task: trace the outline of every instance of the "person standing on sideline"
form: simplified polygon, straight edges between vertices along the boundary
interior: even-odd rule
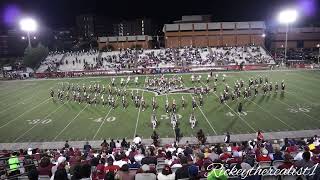
[[[175,132],[176,140],[178,143],[180,140],[180,135],[181,137],[180,133],[180,129],[177,125],[175,128]]]
[[[242,111],[242,103],[240,102],[238,106],[238,113],[240,114]]]
[[[230,133],[228,131],[227,133],[224,140],[225,143],[230,143]]]

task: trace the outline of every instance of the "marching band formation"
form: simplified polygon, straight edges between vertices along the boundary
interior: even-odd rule
[[[194,129],[197,123],[197,121],[194,110],[198,107],[202,107],[204,104],[204,96],[205,96],[212,92],[215,96],[219,97],[220,104],[223,104],[229,101],[234,101],[240,98],[247,99],[259,95],[259,91],[263,95],[269,95],[272,93],[278,93],[279,89],[279,85],[277,81],[273,84],[269,80],[267,76],[250,77],[247,86],[241,78],[235,81],[233,90],[226,82],[226,76],[224,73],[220,78],[218,74],[213,75],[212,72],[207,75],[205,82],[207,83],[202,82],[202,74],[196,75],[192,73],[190,80],[193,87],[187,88],[184,83],[182,76],[172,75],[174,76],[166,77],[163,75],[145,77],[143,85],[145,89],[128,89],[131,90],[130,96],[127,92],[127,86],[134,86],[139,87],[139,77],[137,76],[131,79],[131,76],[119,78],[121,83],[117,87],[116,78],[112,77],[109,84],[95,82],[88,84],[84,84],[64,82],[58,84],[57,90],[51,89],[50,94],[54,101],[67,102],[72,101],[81,104],[86,103],[92,106],[102,105],[114,109],[116,108],[118,99],[121,99],[122,108],[125,109],[131,104],[126,100],[131,98],[134,107],[144,112],[147,108],[147,104],[144,96],[138,91],[151,91],[158,95],[172,93],[188,93],[191,97],[192,110],[190,115],[189,122],[192,129]],[[174,129],[178,126],[177,105],[176,99],[172,99],[171,103],[167,97],[164,105],[165,113],[169,115],[172,128]],[[157,120],[156,111],[158,107],[157,98],[153,95],[151,103],[152,110],[151,123],[153,130],[157,128],[159,121]],[[183,110],[185,110],[187,102],[182,94],[179,106]],[[284,79],[280,84],[281,92],[283,93],[285,89]],[[221,86],[219,87],[221,91],[220,96],[216,94],[218,90],[218,82]],[[242,103],[239,103],[238,110],[240,113],[242,110]],[[210,88],[210,81],[212,81],[213,86]],[[132,80],[133,84],[129,84]],[[195,86],[200,84],[200,86]]]

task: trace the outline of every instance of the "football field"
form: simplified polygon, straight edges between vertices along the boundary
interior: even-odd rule
[[[9,81],[0,81],[0,142],[40,142],[44,141],[83,140],[121,139],[125,137],[130,138],[137,134],[144,138],[149,138],[153,131],[151,123],[152,109],[152,96],[156,99],[158,107],[155,112],[158,122],[156,130],[160,137],[174,137],[174,131],[170,122],[170,114],[165,112],[165,103],[167,99],[171,104],[174,98],[177,103],[177,114],[179,126],[184,137],[194,137],[199,129],[203,129],[206,135],[221,135],[228,132],[232,134],[253,133],[260,129],[264,132],[290,131],[320,128],[320,71],[310,71],[298,70],[300,71],[218,72],[217,92],[211,91],[203,96],[204,106],[197,106],[194,112],[197,122],[193,130],[190,125],[189,120],[192,109],[191,101],[193,94],[184,92],[179,93],[157,94],[144,88],[145,76],[139,76],[138,86],[133,81],[135,76],[131,75],[132,81],[126,86],[128,107],[124,109],[121,103],[121,96],[115,97],[115,110],[109,106],[93,105],[64,100],[62,102],[56,99],[56,90],[63,84],[70,83],[89,86],[96,83],[107,86],[111,83],[111,77],[91,77],[39,80]],[[280,92],[263,95],[260,88],[258,96],[246,99],[242,97],[238,100],[232,101],[230,100],[221,105],[218,97],[225,87],[226,82],[233,89],[236,80],[244,80],[246,87],[250,77],[256,78],[268,76],[269,82],[280,84],[283,79],[287,87],[284,93]],[[201,82],[191,83],[191,74],[176,74],[182,76],[185,87],[198,87],[207,85],[206,79],[208,73],[202,73]],[[137,91],[145,100],[147,106],[145,110],[141,108],[136,108],[130,94],[132,90]],[[181,108],[181,101],[182,95],[186,102],[186,109]],[[243,112],[239,114],[237,110],[240,101],[243,105]],[[116,86],[120,87],[120,77],[115,77]],[[50,89],[55,89],[54,100],[50,96]],[[212,89],[214,80],[210,79],[208,86]],[[221,80],[225,73],[225,82]],[[168,77],[173,75],[164,75]]]

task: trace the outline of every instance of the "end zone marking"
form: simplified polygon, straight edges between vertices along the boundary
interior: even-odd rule
[[[54,139],[53,140],[53,141],[57,139],[56,138],[62,134],[65,130],[78,116],[86,109],[89,104],[87,104],[73,119],[58,133],[58,135],[56,135]]]
[[[51,97],[42,102],[30,109],[24,112],[12,120],[11,120],[4,124],[5,125],[0,126],[0,129],[6,126],[12,122],[16,120],[25,114],[35,109],[41,105],[45,103],[49,100],[53,98]]]

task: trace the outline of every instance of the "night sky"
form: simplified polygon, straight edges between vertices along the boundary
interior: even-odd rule
[[[294,7],[298,9],[300,16],[297,24],[315,24],[320,22],[319,0],[229,0],[160,0],[81,0],[0,0],[0,10],[1,26],[14,26],[21,15],[30,15],[38,19],[42,25],[53,28],[62,27],[71,27],[75,25],[75,17],[80,14],[89,13],[106,16],[117,19],[132,19],[140,17],[150,18],[157,24],[169,23],[175,20],[180,19],[182,15],[203,14],[211,14],[213,21],[239,21],[264,20],[271,24],[275,24],[276,14],[282,9],[288,7]]]

